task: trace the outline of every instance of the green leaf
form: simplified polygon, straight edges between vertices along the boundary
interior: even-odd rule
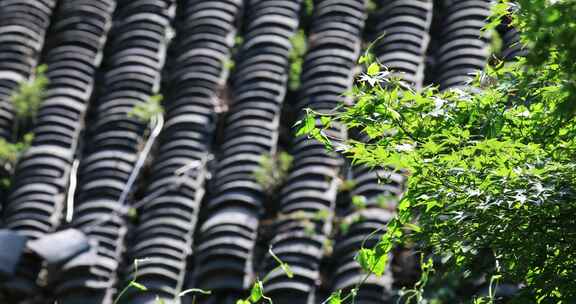
[[[373,273],[378,276],[382,276],[384,273],[388,265],[388,255],[383,255],[379,257],[378,257],[375,262],[372,268],[372,273]]]
[[[374,62],[370,64],[367,70],[367,75],[372,76],[376,76],[380,71],[380,65],[376,62]]]
[[[282,262],[281,267],[288,277],[288,278],[292,278],[294,277],[294,273],[290,267],[289,264],[285,263],[283,263]]]
[[[358,62],[360,63],[358,64],[368,64],[373,62],[374,60],[374,55],[367,50],[363,55],[361,55]]]
[[[430,140],[428,141],[422,145],[422,148],[423,150],[432,154],[438,154],[443,148],[443,144],[439,144],[436,142],[432,140]]]
[[[308,135],[312,133],[315,129],[315,118],[312,114],[308,113],[300,123],[299,121],[300,127],[295,135],[297,136]]]
[[[333,292],[326,302],[329,304],[342,304],[341,294],[341,290],[336,291],[338,292]]]
[[[344,221],[340,223],[339,227],[341,234],[346,235],[349,231],[351,223],[346,221]]]
[[[41,65],[36,70],[36,74],[30,81],[22,81],[12,95],[11,99],[17,119],[20,120],[35,119],[41,103],[44,98],[46,88],[49,83],[49,79],[44,74],[47,69],[47,65]]]
[[[366,208],[367,200],[365,196],[356,195],[352,197],[352,202],[355,207],[359,210],[362,210]]]
[[[285,272],[288,277],[289,278],[293,278],[294,274],[292,270],[288,264],[284,262],[273,252],[272,247],[269,248],[269,253],[274,260],[280,265],[281,269]]]
[[[395,120],[400,120],[401,116],[397,111],[392,108],[388,108],[388,112],[391,117]]]
[[[137,213],[137,209],[132,207],[130,207],[129,209],[128,207],[128,212],[127,214],[128,218],[132,219],[132,220],[136,219],[138,215]]]
[[[367,272],[371,272],[372,269],[375,264],[375,255],[374,250],[365,248],[361,248],[358,252],[356,256],[356,260],[360,265],[363,269],[363,270]]]
[[[163,97],[162,95],[155,95],[150,97],[147,101],[138,104],[128,113],[128,117],[134,117],[144,123],[148,123],[152,118],[157,115],[161,115],[164,111],[164,110],[161,104]]]
[[[418,225],[410,223],[404,223],[405,227],[415,232],[417,232],[417,233],[422,231],[421,227],[418,226]]]
[[[320,119],[323,126],[324,128],[329,127],[330,123],[331,123],[331,119],[329,117],[325,116],[321,116]]]
[[[262,298],[263,294],[263,290],[262,286],[261,281],[257,280],[254,284],[251,290],[250,297],[250,302],[255,303],[256,303]]]
[[[149,289],[143,285],[137,282],[133,281],[128,284],[133,287],[142,291],[146,291]]]
[[[555,22],[561,18],[561,13],[557,9],[553,8],[552,9],[551,8],[546,16],[546,22],[550,23],[554,23]]]

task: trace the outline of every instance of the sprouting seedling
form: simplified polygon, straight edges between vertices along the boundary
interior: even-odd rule
[[[372,50],[375,45],[386,36],[387,32],[384,32],[368,45],[364,53],[364,54],[359,57],[359,64],[364,64],[367,66],[371,65],[373,63],[377,62],[377,58],[372,54]]]
[[[288,277],[289,278],[293,278],[294,274],[289,265],[281,260],[273,251],[271,246],[268,252],[273,259],[278,263],[280,268],[285,272]]]
[[[235,304],[254,304],[260,301],[264,300],[271,304],[273,304],[273,300],[264,294],[264,281],[267,281],[271,273],[272,273],[279,269],[282,269],[289,279],[294,277],[294,273],[288,264],[284,262],[273,252],[272,247],[270,247],[268,253],[278,264],[274,269],[265,276],[263,280],[258,279],[257,278],[250,291],[250,295],[246,298],[237,300]]]
[[[355,303],[360,289],[372,275],[382,276],[388,259],[387,250],[382,246],[386,246],[382,240],[372,250],[365,247],[367,241],[375,235],[387,228],[383,227],[375,230],[367,236],[366,236],[362,242],[360,250],[356,255],[356,260],[367,274],[350,290],[346,296],[342,297],[342,291],[339,290],[331,294],[327,299],[322,302],[322,304],[339,304],[346,303],[347,300],[351,299],[351,303]]]
[[[134,268],[134,272],[133,273],[132,278],[129,282],[122,290],[118,295],[114,301],[113,304],[118,304],[121,299],[126,292],[131,288],[135,288],[141,291],[148,291],[147,287],[137,282],[138,276],[138,266],[140,262],[144,262],[148,260],[149,259],[135,259],[133,264]]]
[[[263,283],[261,280],[257,279],[255,283],[253,285],[251,289],[250,294],[247,298],[243,299],[236,300],[236,304],[253,304],[257,303],[262,300],[266,300],[268,303],[273,304],[273,303],[272,299],[268,297],[264,294],[264,290]]]
[[[117,304],[121,300],[124,295],[130,288],[134,288],[139,290],[143,292],[148,291],[147,287],[137,281],[139,272],[138,273],[138,268],[139,264],[150,260],[150,258],[145,258],[141,259],[135,259],[133,264],[134,270],[132,277],[130,281],[118,295],[112,304]],[[188,294],[197,294],[210,295],[211,291],[201,289],[197,288],[193,288],[182,291],[176,297],[180,298]],[[164,299],[157,295],[156,294],[155,303],[158,304],[164,304],[166,303]],[[191,303],[196,304],[196,296],[194,296]]]
[[[148,101],[138,104],[128,113],[128,117],[132,117],[136,118],[142,122],[147,123],[151,121],[155,117],[162,114],[164,110],[161,104],[163,97],[162,95],[154,95],[149,98]]]
[[[279,154],[274,156],[268,155],[262,155],[259,161],[259,167],[254,171],[253,176],[257,183],[266,191],[270,193],[274,191],[277,187],[283,183],[287,176],[292,164],[293,158],[291,155],[285,152],[280,152]]]

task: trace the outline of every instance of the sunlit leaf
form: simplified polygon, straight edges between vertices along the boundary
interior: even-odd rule
[[[263,295],[263,291],[261,282],[259,281],[256,281],[251,289],[250,296],[250,300],[252,303],[256,303],[261,299]]]
[[[370,64],[367,69],[367,75],[370,76],[376,76],[380,71],[380,65],[376,62],[374,62]]]
[[[142,291],[146,291],[149,289],[143,285],[137,282],[133,281],[131,283],[130,281],[130,286],[131,286],[138,289]]]

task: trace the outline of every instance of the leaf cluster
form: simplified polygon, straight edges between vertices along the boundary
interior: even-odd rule
[[[291,37],[291,41],[292,47],[288,56],[290,64],[290,68],[288,77],[288,86],[290,90],[295,91],[300,87],[300,76],[302,72],[302,68],[305,54],[307,49],[307,38],[305,33],[303,30],[299,30],[295,35]]]
[[[163,95],[153,95],[145,102],[137,104],[128,114],[129,117],[133,117],[144,123],[147,123],[151,121],[153,117],[164,114],[164,110],[161,103],[163,99]]]
[[[375,248],[361,248],[357,260],[365,270],[378,275],[387,256],[396,244],[409,241],[417,243],[443,259],[448,268],[465,273],[470,271],[476,262],[488,253],[494,265],[483,270],[487,277],[501,276],[505,280],[525,285],[516,300],[540,303],[570,303],[576,300],[576,223],[573,215],[576,211],[576,118],[576,71],[573,63],[576,58],[576,1],[519,1],[520,5],[514,23],[524,33],[523,40],[531,49],[528,57],[513,63],[498,63],[475,77],[467,87],[442,91],[430,86],[417,92],[398,79],[389,78],[389,73],[369,56],[365,55],[360,60],[368,68],[350,94],[357,102],[337,115],[322,118],[362,131],[370,139],[368,143],[351,140],[345,144],[345,153],[357,164],[405,169],[410,173],[408,189],[400,202],[398,216],[391,222]],[[313,123],[323,115],[309,111],[300,126],[301,131],[321,140],[322,128]],[[509,12],[508,6],[499,5],[494,18]]]
[[[18,88],[11,97],[12,102],[17,119],[23,120],[30,119],[34,119],[36,116],[41,103],[45,95],[45,90],[49,82],[48,78],[45,74],[47,67],[46,65],[41,65],[36,70],[35,77],[30,81],[25,81],[20,84]]]
[[[283,271],[285,275],[289,278],[294,278],[294,273],[288,264],[284,262],[273,252],[272,248],[269,248],[268,253],[279,265],[271,271],[263,280],[257,279],[254,283],[250,291],[250,295],[244,299],[238,299],[235,304],[254,304],[259,303],[265,301],[268,303],[273,304],[273,300],[265,295],[264,290],[264,284],[268,279],[270,274],[277,270]]]
[[[293,161],[293,157],[289,154],[285,152],[281,152],[273,156],[271,155],[262,155],[259,164],[259,168],[255,171],[253,175],[257,183],[268,193],[273,193],[284,182],[287,177]]]

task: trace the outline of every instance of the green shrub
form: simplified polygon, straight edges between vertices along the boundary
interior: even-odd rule
[[[513,23],[523,31],[523,40],[530,48],[529,56],[514,63],[500,63],[478,76],[468,89],[456,89],[440,92],[431,86],[417,93],[399,79],[390,79],[386,70],[366,56],[367,72],[350,94],[358,101],[333,118],[352,128],[363,130],[371,139],[370,144],[349,140],[344,151],[358,164],[407,169],[410,173],[408,188],[400,203],[398,216],[390,222],[382,239],[374,248],[362,248],[357,259],[367,272],[378,275],[395,245],[404,242],[418,243],[426,250],[441,258],[445,269],[463,274],[479,271],[490,281],[490,288],[504,280],[525,285],[513,300],[518,303],[572,303],[576,301],[576,167],[576,64],[576,1],[534,1],[520,0],[520,9]],[[411,297],[425,304],[422,293],[431,273],[428,268]],[[507,4],[495,5],[495,16],[487,29],[496,26],[499,17],[508,12]],[[478,270],[474,267],[478,261],[491,261],[491,266]],[[307,132],[319,140],[324,140],[315,129]],[[477,303],[493,302],[493,298],[477,299]],[[311,120],[322,114],[310,112]],[[423,264],[433,267],[428,260]]]
[[[10,177],[13,173],[17,162],[20,157],[31,144],[34,137],[32,133],[25,133],[34,122],[36,118],[40,105],[45,95],[45,90],[49,82],[45,74],[48,66],[42,65],[36,69],[35,75],[31,80],[21,82],[18,87],[12,95],[10,100],[14,109],[15,119],[14,121],[13,138],[0,138],[0,167],[2,168],[0,176],[0,188],[7,189],[10,187]]]

